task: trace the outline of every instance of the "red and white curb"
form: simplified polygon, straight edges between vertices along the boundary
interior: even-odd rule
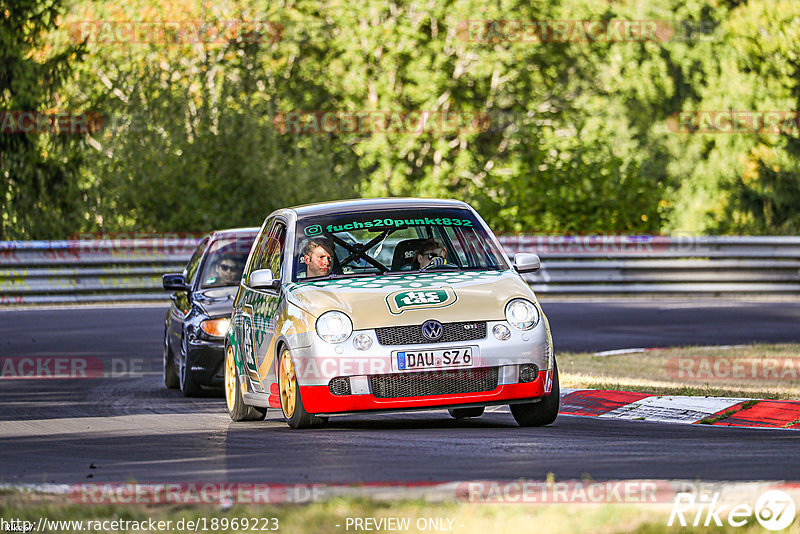
[[[760,400],[741,398],[732,398],[689,396],[663,396],[621,391],[600,390],[562,389],[560,415],[596,416],[602,418],[696,424],[702,423],[717,426],[727,426],[773,428],[800,430],[800,401]]]

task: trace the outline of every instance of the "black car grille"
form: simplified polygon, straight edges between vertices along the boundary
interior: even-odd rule
[[[376,328],[377,341],[382,345],[407,345],[432,343],[422,336],[421,325]],[[435,343],[457,342],[484,339],[487,335],[487,328],[485,320],[477,322],[463,322],[443,323],[443,335]]]
[[[383,375],[373,375],[369,377],[373,395],[378,398],[389,398],[412,397],[435,395],[446,395],[492,391],[498,386],[498,367],[471,369],[406,373]]]

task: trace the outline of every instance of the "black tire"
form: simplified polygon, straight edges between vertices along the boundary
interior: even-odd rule
[[[533,403],[517,404],[510,405],[511,413],[518,424],[523,427],[542,426],[552,424],[556,419],[558,414],[560,403],[560,389],[557,365],[554,360],[554,372],[552,389],[549,395],[543,397],[541,401]]]
[[[240,381],[235,369],[232,349],[226,342],[225,351],[225,393],[226,404],[230,418],[234,421],[259,421],[264,419],[267,413],[267,409],[244,404]],[[231,358],[231,365],[229,365],[228,358]]]
[[[197,379],[195,374],[191,369],[191,363],[189,359],[185,338],[183,338],[180,362],[178,371],[180,389],[185,397],[193,397],[200,396],[203,392]]]
[[[323,425],[327,422],[327,418],[319,417],[309,413],[305,410],[302,399],[301,393],[299,389],[289,351],[284,347],[281,353],[280,359],[278,363],[278,372],[281,407],[284,416],[288,425],[294,429],[300,429],[311,428]],[[294,405],[288,400],[289,394],[287,394],[289,390],[293,390]]]
[[[456,419],[472,418],[476,418],[482,416],[486,407],[471,407],[469,408],[463,408],[449,409],[448,411],[451,416]]]
[[[163,358],[163,379],[165,387],[171,389],[175,389],[179,388],[180,384],[179,378],[175,369],[175,367],[172,352],[169,347],[168,331],[165,327],[162,360]]]

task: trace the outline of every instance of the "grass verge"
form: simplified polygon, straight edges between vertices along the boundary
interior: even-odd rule
[[[562,387],[621,390],[660,395],[683,395],[769,399],[800,400],[800,344],[756,344],[734,348],[692,347],[650,350],[643,352],[600,356],[590,353],[559,353],[558,360]]]
[[[673,532],[732,532],[741,533],[764,532],[755,520],[740,528],[683,528],[667,525],[672,504],[646,505],[624,504],[513,504],[429,503],[418,501],[383,502],[361,499],[336,499],[325,502],[302,505],[256,506],[237,505],[225,511],[216,506],[202,505],[89,505],[63,502],[63,497],[24,492],[6,492],[0,495],[0,517],[31,522],[36,525],[41,517],[51,521],[82,521],[83,530],[51,527],[50,532],[187,532],[186,525],[189,520],[201,524],[194,531],[202,532],[204,524],[207,532],[270,532],[314,534],[325,534],[337,532],[452,532],[456,534],[485,534],[489,532],[512,532],[516,534],[549,532],[592,533],[626,533],[649,534]],[[145,523],[151,521],[171,521],[170,527],[164,529],[134,528],[130,522],[127,529],[92,528],[92,523],[118,520]],[[258,529],[229,528],[234,518],[257,518]],[[352,521],[372,518],[371,528],[356,529]],[[407,521],[408,528],[396,528],[398,523],[379,523],[382,518]],[[277,530],[269,530],[261,526],[277,527]],[[184,529],[176,528],[181,523]]]

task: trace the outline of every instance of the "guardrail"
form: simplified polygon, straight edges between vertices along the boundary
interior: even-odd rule
[[[500,236],[500,241],[507,253],[530,252],[539,254],[542,259],[542,270],[525,278],[537,292],[555,294],[633,294],[637,293],[727,295],[743,293],[780,294],[800,294],[800,237],[743,237],[733,236],[715,237],[611,236]]]
[[[542,258],[542,271],[525,277],[536,292],[544,294],[693,294],[716,295],[755,294],[786,294],[800,296],[800,237],[673,237],[651,236],[528,236],[500,236],[501,244],[510,256],[518,252],[534,252]],[[161,289],[161,274],[182,270],[198,242],[196,238],[147,239],[0,242],[0,304],[52,303],[142,300],[165,300],[168,294]]]
[[[178,272],[182,270],[198,243],[198,238],[168,238],[92,240],[44,241],[0,242],[0,304],[45,304],[49,303],[127,301],[132,300],[165,300],[169,296],[161,287],[161,274],[168,272]]]

